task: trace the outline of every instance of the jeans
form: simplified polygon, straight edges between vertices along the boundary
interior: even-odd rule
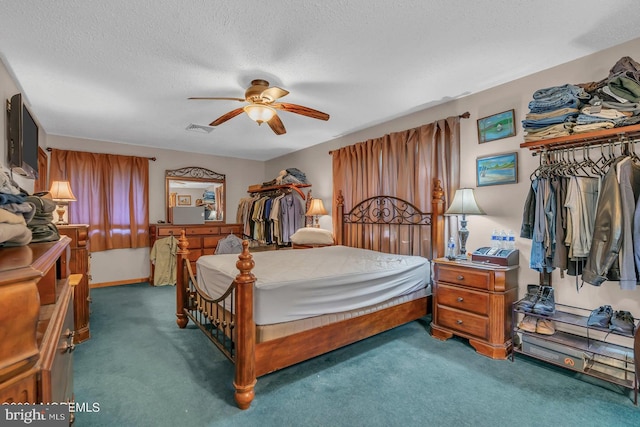
[[[624,118],[607,118],[589,115],[584,114],[580,114],[576,120],[576,124],[580,125],[587,124],[606,122],[610,122],[615,124],[624,120]]]
[[[534,228],[532,242],[530,264],[530,268],[540,272],[545,272],[549,273],[553,271],[553,267],[547,265],[545,256],[544,240],[545,236],[546,220],[544,210],[544,206],[545,194],[547,190],[548,181],[544,179],[535,179],[532,183],[532,187],[535,193],[536,199]]]
[[[549,100],[533,100],[529,102],[528,106],[531,113],[540,113],[547,112],[551,110],[555,110],[563,108],[579,108],[580,104],[579,100],[572,95],[566,95],[557,99]]]
[[[529,104],[529,108],[532,113],[536,113],[563,108],[578,108],[582,100],[586,102],[591,96],[580,87],[570,84],[566,84],[561,86],[556,86],[537,90],[533,95],[533,99]]]
[[[543,128],[551,125],[558,124],[566,122],[573,122],[578,114],[579,113],[568,113],[559,116],[551,117],[540,119],[533,120],[527,119],[522,121],[522,126],[525,128]]]
[[[565,84],[565,85],[546,88],[537,90],[533,95],[533,100],[553,100],[562,97],[566,95],[572,95],[577,98],[584,99],[589,99],[590,95],[586,93],[583,89],[577,86],[570,84]]]

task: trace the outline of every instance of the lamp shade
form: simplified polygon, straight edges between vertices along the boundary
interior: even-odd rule
[[[326,209],[324,208],[323,203],[321,199],[313,198],[311,202],[310,206],[306,214],[307,216],[318,215],[326,215],[327,213]]]
[[[273,108],[265,105],[255,104],[251,104],[244,107],[243,109],[251,119],[255,121],[260,124],[264,122],[268,122],[276,113]]]
[[[485,215],[485,213],[477,204],[474,194],[473,189],[469,188],[462,188],[457,190],[456,191],[452,203],[444,214],[447,215]]]
[[[56,201],[62,202],[77,201],[71,189],[69,181],[53,181],[49,191],[53,200]]]

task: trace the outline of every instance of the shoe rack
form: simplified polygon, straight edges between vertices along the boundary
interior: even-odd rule
[[[590,326],[586,323],[592,310],[555,303],[555,314],[547,316],[525,311],[519,307],[520,300],[512,305],[512,339],[513,345],[510,360],[515,362],[515,354],[519,353],[596,378],[633,390],[633,404],[638,405],[638,382],[634,366],[634,334],[628,334],[600,327]],[[526,331],[518,326],[526,315],[539,320],[544,319],[551,320],[555,326],[555,332],[551,335]],[[640,326],[640,321],[634,318],[635,330]]]

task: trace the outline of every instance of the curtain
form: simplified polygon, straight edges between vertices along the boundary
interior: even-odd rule
[[[332,151],[333,171],[333,191],[335,200],[340,190],[343,194],[346,213],[357,203],[369,197],[381,195],[393,196],[409,201],[424,212],[431,212],[432,193],[435,179],[440,180],[444,192],[445,206],[449,205],[460,183],[460,117],[454,116],[415,128],[382,136]],[[357,236],[349,237],[359,239],[365,248],[368,241],[380,241],[372,236],[373,230],[366,230]],[[446,220],[446,235],[456,228],[454,221]],[[333,216],[337,215],[337,203],[333,203]],[[392,247],[397,247],[402,243],[393,241],[389,243]],[[396,239],[405,240],[406,236],[397,236]]]
[[[68,180],[77,201],[69,203],[68,214],[70,223],[89,224],[89,244],[92,252],[114,249],[148,247],[148,216],[149,170],[148,159],[139,157],[61,150],[53,149],[51,155],[50,180]]]

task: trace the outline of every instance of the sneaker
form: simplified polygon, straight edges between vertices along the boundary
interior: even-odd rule
[[[536,328],[536,333],[542,334],[545,335],[553,335],[556,331],[554,325],[552,321],[548,319],[540,319],[537,321]]]
[[[553,315],[555,312],[554,289],[550,286],[541,286],[541,291],[540,296],[534,305],[531,311],[537,314],[548,316]]]
[[[519,328],[524,331],[535,333],[537,324],[537,319],[531,316],[524,316],[523,320],[518,324],[518,328]]]
[[[533,284],[527,284],[527,293],[524,298],[517,303],[517,308],[521,310],[526,312],[530,312],[540,296],[541,286]]]
[[[607,329],[610,325],[611,320],[613,313],[612,307],[609,305],[604,305],[592,311],[587,321],[587,326],[594,326]]]
[[[609,326],[609,330],[631,335],[632,335],[634,331],[635,327],[635,322],[633,317],[629,311],[615,311],[611,319]]]

